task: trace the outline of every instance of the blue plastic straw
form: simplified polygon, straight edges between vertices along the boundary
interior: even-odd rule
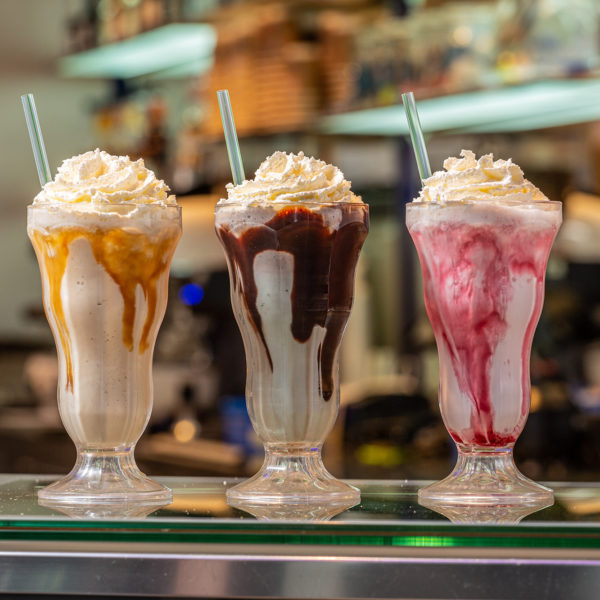
[[[422,181],[430,177],[432,174],[423,134],[417,110],[413,92],[409,92],[402,94],[403,103],[409,127],[410,135],[420,176]]]
[[[25,114],[26,121],[39,178],[42,187],[52,179],[40,125],[35,105],[33,94],[29,93],[21,96],[21,98]]]
[[[232,172],[233,182],[235,185],[239,185],[245,180],[245,176],[239,144],[235,127],[231,105],[228,90],[219,90],[217,93],[227,149]]]

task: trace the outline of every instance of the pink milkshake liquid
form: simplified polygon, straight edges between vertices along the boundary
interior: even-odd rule
[[[518,202],[499,199],[494,201],[414,202],[407,206],[407,225],[418,252],[422,270],[426,309],[436,337],[440,366],[439,404],[444,423],[458,447],[459,457],[454,471],[445,479],[421,490],[418,495],[422,503],[475,504],[547,504],[553,501],[552,491],[524,477],[514,465],[512,449],[528,417],[530,397],[529,361],[532,339],[543,306],[545,271],[550,249],[561,223],[561,203],[548,201]]]

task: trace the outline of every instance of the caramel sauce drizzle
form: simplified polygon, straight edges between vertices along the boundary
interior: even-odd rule
[[[47,304],[56,324],[58,337],[66,358],[67,389],[73,390],[73,370],[70,338],[61,296],[61,285],[66,268],[70,244],[78,238],[84,238],[89,244],[95,259],[119,287],[124,303],[122,320],[123,326],[122,339],[129,352],[134,350],[133,332],[136,315],[136,287],[140,285],[148,306],[139,345],[139,354],[145,353],[149,346],[149,340],[157,309],[157,281],[169,267],[180,233],[179,227],[167,227],[150,236],[135,229],[121,228],[88,228],[66,227],[45,232],[36,229],[32,231],[32,241],[39,263],[43,265],[48,278],[48,297]]]

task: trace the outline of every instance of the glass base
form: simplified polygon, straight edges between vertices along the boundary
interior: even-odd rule
[[[247,500],[243,500],[238,503],[231,499],[228,499],[228,504],[233,507],[250,514],[259,520],[269,521],[274,520],[299,521],[327,521],[337,515],[358,504],[358,502],[351,501],[347,504],[312,503],[300,504],[262,504],[252,503]]]
[[[251,478],[227,490],[227,500],[230,505],[241,508],[257,506],[278,505],[312,505],[317,506],[322,505],[335,506],[347,508],[360,502],[360,490],[335,478],[324,467],[321,457],[321,448],[288,448],[281,446],[265,445],[265,460],[259,472]]]
[[[83,519],[87,520],[102,519],[142,519],[170,503],[170,501],[160,503],[156,502],[140,503],[101,502],[94,504],[77,502],[77,500],[72,500],[65,502],[64,499],[60,501],[47,500],[39,498],[37,503],[41,506],[66,515],[73,519]]]
[[[528,506],[541,508],[553,504],[554,498],[552,490],[534,482],[520,473],[514,463],[512,449],[495,451],[459,452],[457,463],[452,473],[444,479],[419,490],[419,502],[433,509],[437,503],[440,507],[461,505],[496,506]]]
[[[498,504],[496,505],[484,505],[480,504],[462,505],[446,503],[441,503],[440,501],[422,500],[418,500],[421,505],[434,511],[448,518],[451,522],[459,524],[517,524],[525,517],[553,505],[553,501],[543,501],[539,504],[509,505]]]
[[[39,500],[67,505],[117,503],[122,504],[165,505],[172,502],[172,491],[149,478],[140,471],[135,462],[132,449],[125,451],[84,451],[79,453],[73,470],[64,478],[38,491]]]

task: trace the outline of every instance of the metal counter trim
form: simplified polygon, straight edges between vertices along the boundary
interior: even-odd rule
[[[564,597],[577,600],[595,597],[600,586],[600,559],[459,557],[426,556],[420,557],[359,557],[332,555],[306,556],[291,554],[276,556],[239,554],[176,553],[70,552],[0,551],[0,594],[41,594],[156,597],[185,598],[282,598],[289,599],[338,598],[409,599],[438,598],[442,600],[453,598],[499,600],[522,600]]]

